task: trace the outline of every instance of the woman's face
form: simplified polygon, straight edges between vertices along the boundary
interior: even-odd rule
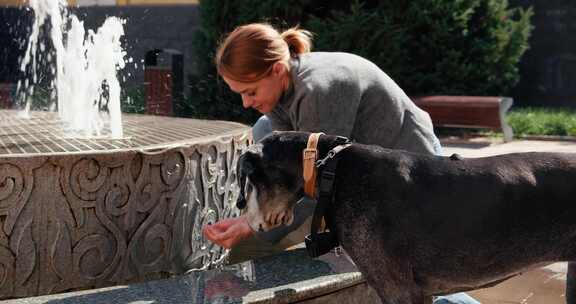
[[[283,92],[287,87],[288,76],[287,71],[284,65],[280,63],[276,63],[269,74],[265,77],[255,82],[241,82],[233,80],[223,75],[223,80],[227,83],[231,90],[241,95],[244,108],[253,108],[261,113],[265,114],[271,112],[276,105]]]

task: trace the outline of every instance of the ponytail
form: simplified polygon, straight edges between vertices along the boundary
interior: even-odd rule
[[[301,29],[297,27],[293,27],[281,33],[282,39],[287,43],[290,53],[291,57],[296,57],[301,54],[311,52],[312,43],[311,41],[312,35],[309,31]]]

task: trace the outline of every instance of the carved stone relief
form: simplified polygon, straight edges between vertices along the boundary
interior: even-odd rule
[[[204,144],[184,145],[160,151],[125,151],[113,153],[71,154],[21,157],[0,156],[0,298],[22,297],[113,285],[162,277],[182,273],[191,268],[198,268],[220,258],[223,250],[203,239],[201,227],[220,218],[238,215],[235,203],[238,193],[235,169],[238,157],[249,143],[249,137],[244,134],[238,136],[220,137]]]

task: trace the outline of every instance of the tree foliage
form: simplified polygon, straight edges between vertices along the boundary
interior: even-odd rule
[[[506,95],[519,79],[518,64],[528,45],[528,39],[532,28],[530,20],[533,13],[531,8],[526,9],[510,7],[507,0],[390,0],[386,1],[362,0],[349,1],[303,0],[280,1],[272,0],[202,0],[200,4],[202,23],[202,28],[194,37],[195,52],[197,59],[198,73],[192,77],[190,98],[182,109],[195,116],[252,122],[259,114],[242,109],[239,97],[230,92],[223,81],[217,77],[213,62],[216,48],[223,35],[239,25],[254,22],[267,22],[282,29],[297,25],[314,32],[314,51],[343,51],[357,54],[374,62],[392,77],[409,95],[440,94],[465,95]]]

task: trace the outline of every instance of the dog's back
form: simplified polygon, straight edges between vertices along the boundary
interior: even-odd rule
[[[369,146],[357,145],[341,156],[337,183],[335,217],[343,244],[364,271],[374,273],[372,281],[398,276],[414,281],[428,294],[444,293],[476,288],[505,278],[537,263],[574,259],[576,251],[573,245],[576,234],[576,188],[573,184],[576,179],[576,155],[549,153],[522,153],[472,159],[427,156]]]

